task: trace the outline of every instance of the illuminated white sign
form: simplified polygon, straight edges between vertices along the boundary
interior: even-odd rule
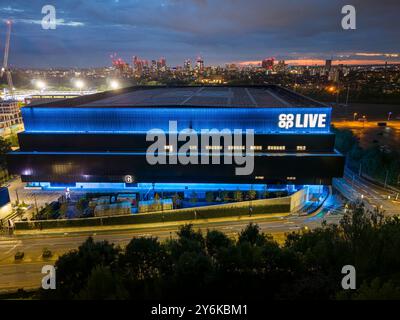
[[[125,183],[133,183],[134,181],[134,180],[133,176],[129,175],[126,175],[124,178]]]
[[[326,114],[279,114],[279,120],[278,124],[279,128],[287,129],[294,128],[325,128],[327,124],[326,121]]]

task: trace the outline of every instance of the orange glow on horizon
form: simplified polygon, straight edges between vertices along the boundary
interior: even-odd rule
[[[348,65],[366,65],[385,64],[386,61],[382,60],[374,59],[349,59],[347,60],[333,60],[331,65],[341,65],[339,64]],[[325,65],[325,60],[319,59],[292,59],[288,60],[284,60],[286,64],[296,66],[321,66]],[[233,62],[241,66],[251,65],[254,66],[261,65],[261,61],[255,60],[250,61],[245,61]],[[388,61],[388,63],[393,64],[400,64],[399,60],[395,61]]]

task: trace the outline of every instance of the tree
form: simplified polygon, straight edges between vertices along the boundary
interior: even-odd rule
[[[181,199],[178,193],[175,193],[172,198],[173,204],[175,209],[176,208],[180,206],[180,201]]]
[[[238,202],[244,201],[243,200],[243,195],[242,190],[241,192],[238,188],[234,193],[234,200]]]
[[[158,277],[161,273],[160,267],[166,267],[167,260],[167,256],[163,246],[158,242],[157,238],[150,237],[152,238],[133,238],[126,247],[124,256],[122,257],[121,262],[131,278],[138,279],[144,279]]]
[[[57,283],[57,290],[45,290],[41,291],[41,297],[46,298],[71,299],[75,297],[83,290],[92,271],[97,266],[107,266],[111,268],[115,266],[120,249],[116,248],[113,244],[109,244],[107,241],[95,242],[90,236],[77,250],[73,250],[59,257],[55,264],[57,271],[57,275],[56,279]]]
[[[197,193],[194,191],[193,190],[190,196],[190,202],[195,203],[197,203],[198,199]]]
[[[68,203],[64,202],[65,203],[62,203],[59,209],[59,212],[60,216],[65,218],[68,211]]]
[[[100,265],[97,265],[91,272],[88,278],[86,286],[81,290],[77,296],[78,299],[91,300],[107,300],[126,299],[130,296],[127,291],[124,287],[121,278],[116,274],[111,271],[109,267]]]
[[[76,204],[76,208],[80,214],[83,214],[85,210],[88,206],[89,203],[87,199],[85,198],[81,198],[81,200],[80,198]]]
[[[253,200],[256,199],[257,193],[255,190],[251,189],[249,190],[247,195],[249,200]]]
[[[167,248],[171,253],[173,258],[177,258],[185,252],[190,251],[201,252],[205,252],[205,241],[203,236],[200,230],[196,231],[193,230],[193,224],[185,224],[178,229],[177,234],[177,239],[171,241],[167,243]]]
[[[226,202],[230,201],[229,192],[227,191],[223,191],[222,194],[222,198],[224,202]]]
[[[245,229],[240,232],[239,237],[238,243],[248,242],[252,245],[262,245],[266,243],[267,238],[265,234],[260,232],[260,228],[257,224],[249,223],[251,224],[247,225]]]
[[[10,142],[1,137],[0,138],[0,168],[2,169],[7,169],[6,154],[12,151]]]
[[[364,282],[361,286],[352,297],[353,300],[400,300],[400,287],[395,285],[391,280],[384,282],[378,278],[374,278],[370,283]]]
[[[209,192],[211,191],[207,192],[206,193],[206,201],[209,202],[213,202],[214,200],[214,196],[213,192]]]
[[[208,254],[212,256],[216,256],[221,249],[230,247],[233,244],[231,240],[223,233],[219,231],[215,230],[209,231],[211,230],[207,230],[206,239],[206,246]]]

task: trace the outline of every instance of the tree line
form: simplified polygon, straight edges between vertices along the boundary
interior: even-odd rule
[[[57,272],[57,290],[40,290],[37,297],[41,299],[112,299],[159,300],[212,299],[225,299],[229,301],[278,299],[400,299],[400,217],[384,218],[380,211],[366,211],[362,204],[351,204],[338,225],[323,224],[317,229],[288,234],[284,244],[280,245],[269,235],[262,232],[257,224],[249,224],[233,239],[219,231],[212,230],[202,233],[189,224],[180,227],[175,237],[162,241],[152,237],[135,237],[123,249],[106,241],[96,242],[90,237],[77,249],[60,256],[55,264]],[[356,290],[343,290],[341,284],[344,275],[340,272],[345,265],[353,265],[356,270]]]
[[[348,167],[357,173],[361,170],[361,172],[373,178],[382,183],[386,180],[387,184],[398,187],[400,182],[400,154],[399,150],[390,150],[381,146],[375,146],[368,148],[362,148],[357,138],[351,130],[343,129],[337,129],[333,127],[332,129],[336,136],[335,144],[335,148],[346,156],[346,163]]]

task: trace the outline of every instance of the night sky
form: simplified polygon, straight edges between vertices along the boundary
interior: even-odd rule
[[[313,63],[320,63],[327,58],[339,59],[344,62],[400,61],[400,0],[206,0],[55,0],[36,1],[0,0],[0,18],[3,22],[0,32],[0,47],[3,51],[6,27],[4,21],[10,18],[14,23],[11,44],[10,65],[16,67],[89,67],[110,65],[110,54],[115,53],[130,63],[133,55],[150,60],[165,57],[168,65],[182,65],[184,58],[194,60],[199,55],[203,56],[205,64],[246,63],[272,56],[293,63],[311,59]],[[357,30],[344,31],[341,27],[341,7],[346,4],[353,4],[357,10]],[[55,5],[58,22],[57,30],[45,30],[41,28],[42,8],[46,4]]]

